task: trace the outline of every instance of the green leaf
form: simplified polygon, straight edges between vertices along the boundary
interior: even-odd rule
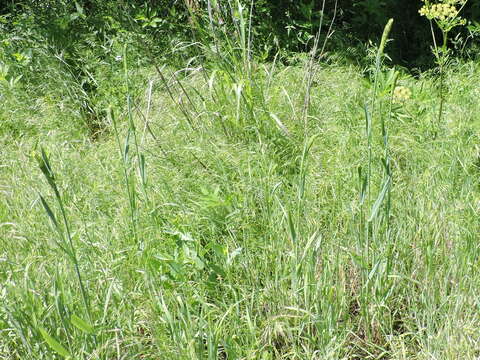
[[[54,189],[56,188],[55,181],[55,177],[49,162],[48,156],[43,148],[41,150],[41,157],[37,155],[36,156],[37,161],[42,172],[46,178],[50,186]]]
[[[42,336],[46,342],[55,352],[64,357],[71,357],[71,356],[67,349],[60,344],[60,343],[47,333],[47,331],[43,328],[39,328],[39,330]]]
[[[289,232],[290,233],[290,237],[293,243],[296,243],[297,237],[296,231],[295,230],[295,226],[290,212],[288,212],[287,216]]]
[[[193,257],[193,259],[196,269],[199,270],[203,270],[205,268],[205,264],[201,258],[197,256]]]
[[[84,10],[81,6],[76,0],[75,2],[76,10],[77,12],[80,16],[84,16]]]
[[[146,179],[145,162],[145,156],[142,154],[140,154],[139,161],[139,165],[140,175],[142,180],[142,184],[145,185],[146,185],[147,180]]]
[[[130,136],[130,129],[127,133],[127,135],[124,144],[124,150],[123,154],[124,162],[127,163],[128,161],[129,148]]]
[[[217,256],[223,259],[224,258],[228,255],[228,250],[226,246],[225,245],[217,244],[212,243],[211,246],[210,246]]]
[[[74,314],[73,313],[70,319],[71,323],[80,330],[87,334],[92,334],[95,332],[94,327],[87,322],[76,315]]]
[[[388,190],[390,183],[391,178],[389,176],[388,178],[385,182],[382,189],[375,202],[372,208],[370,218],[369,216],[368,222],[370,222],[375,218]]]
[[[61,229],[60,228],[55,216],[53,212],[44,198],[40,195],[39,195],[41,202],[48,216],[54,225],[57,230]]]
[[[366,132],[367,138],[370,138],[372,124],[372,120],[370,112],[366,103],[364,106],[365,117],[366,121]]]
[[[368,177],[362,173],[362,168],[360,165],[358,168],[358,173],[360,184],[360,195],[359,202],[360,200],[360,205],[363,205],[364,201],[365,201],[368,183]]]

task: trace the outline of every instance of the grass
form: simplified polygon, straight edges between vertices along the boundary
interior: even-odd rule
[[[305,69],[311,73],[311,66],[284,66],[278,63],[258,64],[242,57],[240,62],[209,63],[205,67],[172,76],[172,69],[129,68],[127,62],[119,81],[127,82],[128,106],[114,105],[104,132],[93,138],[72,111],[64,111],[40,94],[34,109],[28,105],[28,89],[21,87],[5,92],[5,107],[0,111],[8,126],[0,128],[0,359],[249,359],[476,359],[480,354],[478,215],[480,210],[478,91],[480,67],[477,63],[457,64],[445,73],[446,104],[444,125],[434,140],[430,121],[436,112],[432,95],[436,80],[427,73],[415,78],[401,73],[397,83],[412,88],[413,98],[390,108],[388,70],[382,67],[375,86],[354,66],[315,64],[314,78],[309,80],[309,109],[305,112]],[[55,176],[54,187],[40,171],[35,156],[42,148]],[[387,197],[381,195],[386,180],[382,159],[388,159],[392,176]],[[361,202],[364,177],[358,175],[358,169],[369,170],[368,196]],[[372,124],[366,136],[364,103],[376,102],[367,112]],[[388,150],[382,135],[382,120],[388,134]],[[42,198],[52,212],[47,214]]]

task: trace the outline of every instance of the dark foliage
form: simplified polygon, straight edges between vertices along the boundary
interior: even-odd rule
[[[395,63],[408,67],[425,67],[431,65],[431,58],[429,48],[431,44],[431,31],[427,20],[419,16],[418,11],[421,6],[421,0],[326,0],[324,4],[323,0],[241,0],[246,12],[252,11],[252,20],[256,48],[271,55],[280,50],[287,53],[304,52],[311,49],[314,37],[322,23],[322,33],[324,37],[330,22],[334,19],[334,35],[330,40],[330,50],[342,51],[347,48],[365,44],[371,39],[378,39],[384,26],[389,18],[395,18],[395,23],[391,35],[394,40],[389,47],[389,54]],[[117,32],[130,31],[140,36],[143,44],[148,45],[149,51],[161,57],[166,51],[173,41],[191,41],[194,34],[192,16],[199,18],[207,15],[208,0],[117,0],[113,1],[87,0],[70,1],[62,0],[24,0],[0,2],[0,14],[10,14],[17,18],[19,14],[28,12],[54,45],[63,49],[67,57],[73,60],[79,58],[75,51],[77,44],[93,34],[100,41]],[[471,0],[463,12],[463,16],[470,20],[480,21],[480,2]],[[235,12],[234,0],[211,0],[209,5],[222,8],[227,19],[229,12]],[[469,46],[473,44],[466,29],[456,34],[457,44],[451,43],[452,49],[462,41],[469,40]],[[464,52],[469,47],[461,46]],[[171,60],[169,56],[164,56],[165,60]]]

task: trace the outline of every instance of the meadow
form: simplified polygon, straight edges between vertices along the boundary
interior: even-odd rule
[[[479,359],[480,351],[479,253],[480,171],[480,64],[473,60],[451,59],[442,70],[443,109],[439,115],[439,72],[435,69],[415,74],[388,61],[388,30],[373,48],[366,67],[350,63],[334,52],[298,54],[287,62],[277,57],[263,61],[251,56],[243,22],[231,43],[223,39],[220,50],[200,46],[201,56],[182,68],[159,64],[147,65],[119,43],[115,54],[99,68],[96,77],[95,118],[81,113],[85,92],[75,92],[77,84],[61,72],[61,64],[48,59],[48,82],[29,81],[27,58],[20,78],[4,64],[0,87],[0,359],[418,359]]]

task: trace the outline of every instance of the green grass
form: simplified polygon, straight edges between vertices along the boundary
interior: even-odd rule
[[[129,112],[116,103],[112,110],[117,130],[110,118],[103,133],[95,139],[74,113],[39,93],[32,109],[29,90],[21,87],[5,92],[0,139],[0,359],[54,359],[69,355],[76,359],[476,359],[480,354],[479,270],[480,154],[480,106],[478,102],[480,66],[474,63],[452,65],[445,77],[446,101],[443,126],[434,140],[432,126],[436,115],[435,80],[428,73],[416,78],[401,74],[398,83],[413,89],[412,99],[389,108],[387,79],[379,77],[377,107],[372,110],[371,155],[365,131],[364,103],[372,100],[373,86],[356,67],[317,65],[306,122],[303,117],[305,67],[251,63],[248,72],[240,64],[216,66],[176,77],[183,86],[172,80],[173,100],[163,82],[152,69],[137,70],[129,80],[137,92]],[[389,209],[384,198],[379,204],[378,213],[367,222],[385,180],[381,118],[388,130],[388,155],[392,176]],[[57,198],[34,157],[45,148],[58,188]],[[361,205],[359,167],[365,172],[370,162],[369,197]],[[54,226],[39,198],[43,197],[59,224]],[[83,297],[78,273],[86,289]],[[66,211],[63,221],[59,200]],[[150,97],[149,84],[141,79],[153,81]]]

